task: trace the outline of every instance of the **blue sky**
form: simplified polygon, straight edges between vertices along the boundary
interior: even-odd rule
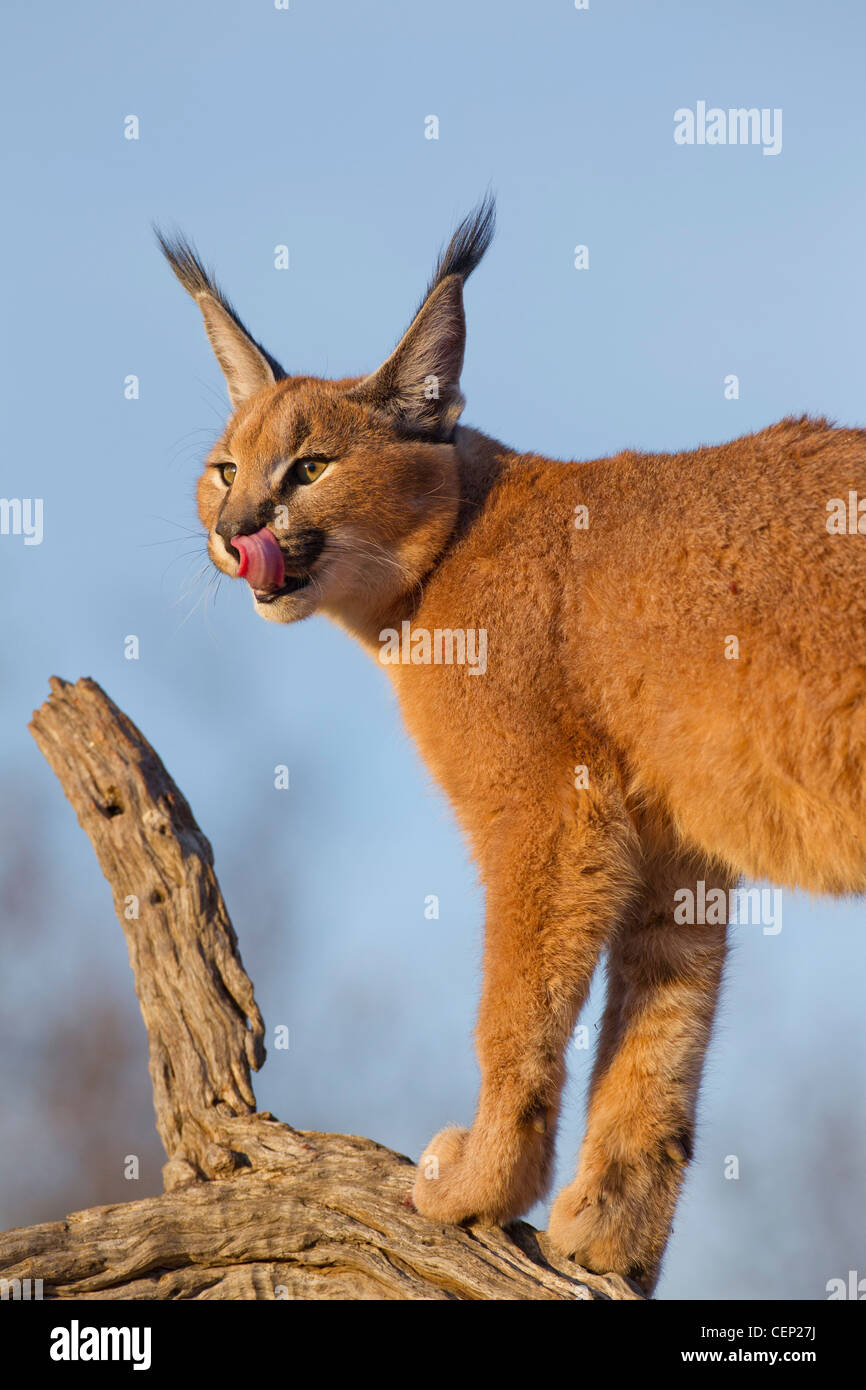
[[[586,459],[631,446],[653,451],[727,439],[804,410],[864,425],[864,16],[849,3],[601,3],[408,3],[293,0],[287,13],[268,2],[6,7],[2,23],[7,64],[1,99],[5,154],[2,496],[44,499],[44,543],[0,535],[0,771],[6,815],[30,824],[46,882],[33,886],[50,925],[36,948],[17,930],[3,934],[3,974],[21,1051],[54,1014],[93,987],[125,1001],[132,993],[122,938],[92,854],[25,727],[52,674],[93,676],[145,731],[178,781],[215,848],[216,862],[267,1024],[290,1026],[291,1051],[272,1055],[256,1086],[260,1103],[296,1125],[362,1132],[414,1155],[446,1121],[469,1122],[477,1083],[471,1044],[484,907],[452,818],[403,732],[384,674],[323,619],[285,630],[255,620],[245,586],[223,582],[215,605],[186,592],[203,559],[192,497],[199,463],[228,413],[225,390],[196,313],[156,251],[152,220],[193,236],[254,332],[288,370],[338,376],[370,369],[386,356],[413,310],[443,238],[490,184],[498,196],[498,238],[467,290],[466,420],[517,448]],[[826,1280],[863,1266],[862,1175],[865,1166],[862,906],[785,896],[784,930],[776,937],[740,927],[702,1102],[696,1164],[678,1218],[660,1296],[822,1298]],[[673,111],[697,103],[782,109],[783,150],[675,145]],[[32,1115],[15,1151],[37,1196],[43,1160],[38,1094],[17,1093],[11,1071],[6,1101]],[[566,1181],[579,1140],[587,1055],[575,1053],[557,1178]],[[275,764],[289,764],[291,790],[273,790]],[[290,270],[274,270],[274,246],[289,246]],[[728,1154],[740,1156],[740,1180],[722,1178]],[[424,919],[427,894],[440,896],[439,922]],[[589,270],[574,270],[575,245],[589,246]],[[724,399],[726,374],[740,377],[739,400]],[[139,636],[140,660],[124,659],[126,635]],[[123,398],[127,375],[139,376],[139,400]],[[123,138],[127,115],[139,117],[140,139]],[[439,116],[439,140],[423,137],[428,115]]]

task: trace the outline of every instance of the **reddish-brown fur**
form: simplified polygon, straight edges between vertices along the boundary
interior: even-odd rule
[[[696,1098],[725,956],[725,926],[676,924],[673,894],[700,881],[727,890],[743,875],[824,894],[866,891],[866,810],[863,774],[866,733],[866,538],[827,531],[828,500],[866,493],[866,432],[794,418],[726,445],[673,455],[624,454],[584,464],[521,456],[484,434],[456,425],[463,346],[462,283],[486,245],[489,226],[467,254],[479,218],[461,227],[413,324],[385,367],[369,378],[338,381],[281,377],[183,243],[165,244],[176,271],[198,301],[231,391],[236,413],[208,461],[197,495],[213,561],[227,575],[238,571],[229,537],[266,525],[279,503],[289,507],[289,525],[276,530],[290,576],[305,569],[297,537],[326,535],[306,588],[256,606],[262,616],[282,623],[325,612],[378,656],[386,629],[487,630],[487,672],[455,664],[388,664],[407,726],[452,803],[480,869],[487,896],[484,984],[477,1032],[482,1088],[472,1130],[447,1129],[433,1139],[420,1163],[413,1196],[419,1212],[435,1221],[508,1221],[543,1196],[549,1180],[567,1046],[601,952],[607,950],[608,994],[578,1175],[554,1204],[549,1231],[555,1244],[595,1270],[617,1270],[653,1287],[692,1143]],[[334,460],[314,485],[272,484],[268,471],[300,455]],[[230,460],[238,470],[228,489],[216,466]],[[421,390],[433,377],[439,398]]]

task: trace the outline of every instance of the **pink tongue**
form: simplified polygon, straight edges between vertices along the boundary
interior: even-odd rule
[[[252,589],[265,591],[280,588],[285,582],[284,562],[282,552],[272,532],[266,527],[252,535],[235,535],[230,543],[241,554],[237,577],[246,579]]]

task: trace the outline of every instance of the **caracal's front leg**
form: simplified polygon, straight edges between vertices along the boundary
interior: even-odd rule
[[[457,1223],[471,1217],[497,1224],[516,1218],[544,1195],[549,1181],[564,1069],[564,1054],[601,949],[628,901],[635,881],[633,833],[620,807],[583,792],[579,801],[563,796],[558,806],[521,804],[502,825],[482,864],[487,893],[484,983],[476,1036],[482,1087],[472,1130],[446,1128],[431,1141],[420,1161],[413,1197],[418,1211],[432,1220]]]
[[[697,881],[705,880],[705,894],[720,888],[726,898],[734,879],[708,870],[697,858],[683,856],[656,873],[641,908],[621,925],[610,942],[608,965],[608,997],[590,1093],[587,1127],[576,1180],[559,1194],[552,1210],[549,1231],[553,1243],[585,1267],[602,1272],[614,1271],[635,1279],[651,1292],[656,1282],[685,1168],[692,1154],[696,1100],[722,974],[726,945],[726,925],[677,925],[674,915],[676,889],[690,889],[697,897]]]

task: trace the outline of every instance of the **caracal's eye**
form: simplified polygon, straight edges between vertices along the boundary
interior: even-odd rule
[[[232,463],[226,463],[219,466],[219,470],[222,478],[226,485],[230,487],[235,479],[237,471],[236,465]]]
[[[292,472],[297,482],[303,485],[314,483],[320,478],[329,465],[330,460],[318,457],[310,457],[296,460],[292,467]]]

